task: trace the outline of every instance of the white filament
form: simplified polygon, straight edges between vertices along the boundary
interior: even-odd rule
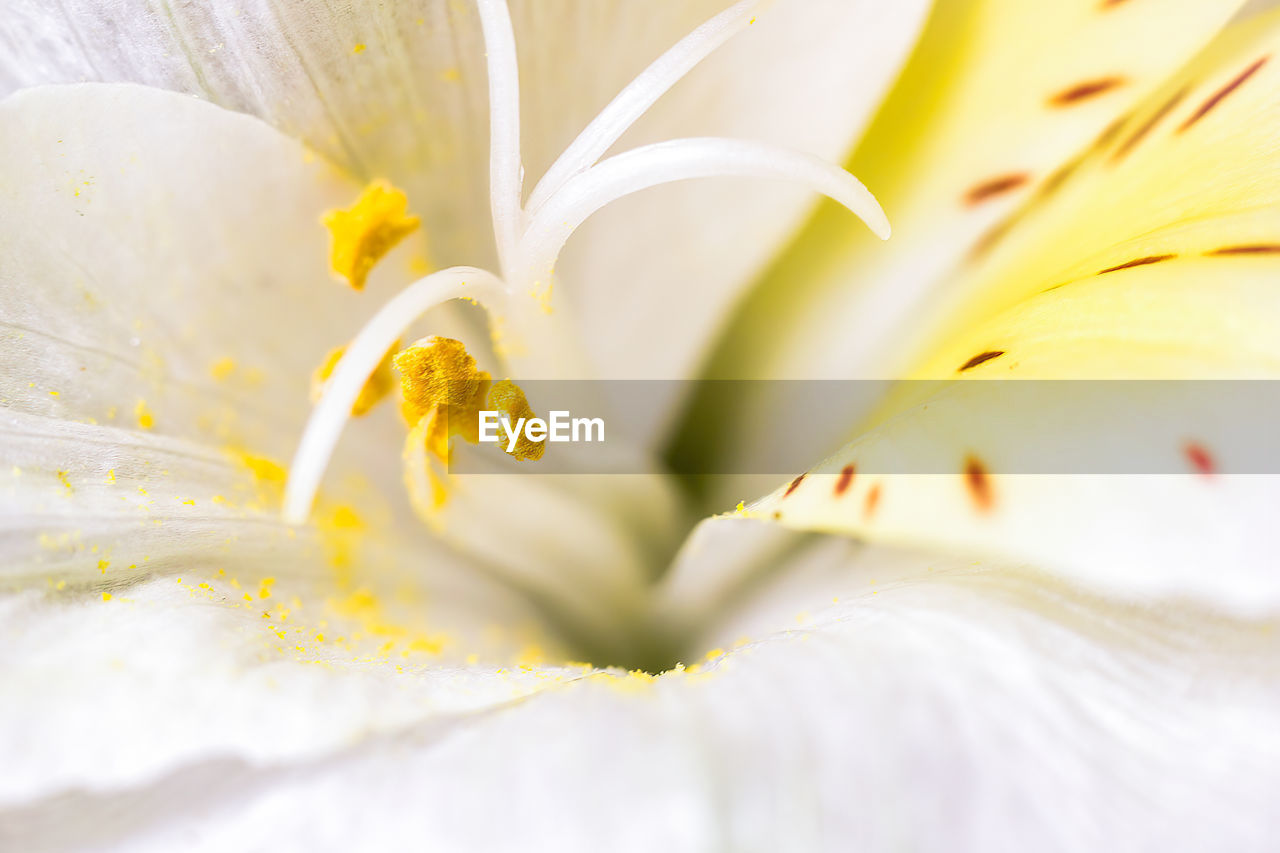
[[[504,276],[511,278],[513,255],[522,226],[522,193],[523,167],[521,162],[519,84],[517,56],[513,29],[506,0],[476,0],[486,48],[490,118],[490,190],[491,212],[500,264]]]
[[[529,224],[521,244],[520,265],[534,277],[550,270],[565,242],[585,219],[614,200],[641,190],[663,184],[697,178],[733,176],[781,179],[803,184],[841,204],[863,220],[881,240],[890,237],[890,223],[875,198],[851,173],[814,155],[762,142],[719,138],[691,138],[665,142],[639,148],[608,159],[570,179]]]
[[[590,167],[664,94],[704,59],[754,20],[751,16],[764,0],[741,0],[734,5],[703,23],[652,63],[623,89],[587,126],[550,167],[531,193],[527,206],[528,216],[533,217],[548,199],[557,193],[570,178]]]
[[[313,410],[291,465],[284,495],[284,519],[290,523],[303,523],[308,516],[322,477],[338,440],[349,418],[353,404],[389,349],[424,312],[451,299],[470,298],[482,304],[497,307],[506,297],[505,285],[490,273],[472,267],[454,267],[428,275],[406,288],[389,301],[371,318],[350,343],[326,384],[321,400]]]
[[[356,335],[335,368],[309,420],[292,463],[284,497],[284,519],[291,523],[303,523],[309,514],[322,477],[356,400],[391,346],[427,310],[453,298],[470,298],[506,315],[521,286],[550,277],[556,258],[570,236],[589,216],[615,200],[649,187],[696,178],[727,176],[772,178],[801,183],[836,201],[861,218],[881,239],[888,239],[891,226],[873,195],[850,173],[815,156],[763,142],[715,138],[680,139],[643,147],[596,162],[660,97],[708,55],[751,22],[750,15],[764,0],[742,0],[700,26],[651,64],[614,98],[554,163],[531,194],[527,212],[523,207],[518,65],[514,35],[506,0],[476,0],[486,47],[490,109],[490,207],[503,280],[486,271],[470,267],[455,267],[421,278],[384,305]],[[552,349],[569,349],[560,329],[533,310],[513,310],[511,318],[531,318],[533,337]]]

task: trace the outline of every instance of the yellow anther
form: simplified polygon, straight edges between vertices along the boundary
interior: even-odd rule
[[[388,350],[374,372],[369,378],[352,406],[351,415],[357,417],[366,414],[389,394],[395,388],[395,380],[391,366],[392,353],[401,345],[397,340]],[[311,399],[314,404],[319,401],[334,370],[346,351],[346,346],[340,346],[327,353],[323,362],[312,374],[311,383]]]
[[[535,417],[522,389],[507,379],[493,384],[490,374],[478,369],[475,360],[460,341],[441,337],[429,337],[419,341],[397,354],[391,361],[400,375],[403,398],[401,412],[410,427],[403,451],[405,481],[411,502],[420,517],[432,524],[438,523],[438,513],[448,500],[450,479],[448,471],[450,439],[456,436],[471,444],[479,444],[479,415],[482,409],[496,410],[511,422]],[[544,454],[545,442],[534,442],[522,434],[510,454],[520,460],[537,460]]]
[[[435,462],[448,464],[450,437],[457,436],[470,443],[479,443],[478,414],[484,403],[492,380],[489,374],[477,368],[475,360],[460,341],[441,337],[430,337],[421,340],[396,355],[392,361],[401,378],[402,414],[411,427],[404,447],[405,479],[411,501],[420,516],[433,523],[436,512],[446,503],[448,496],[447,472],[434,469]]]
[[[465,408],[472,404],[488,376],[477,369],[475,360],[460,341],[448,338],[434,336],[420,340],[396,355],[392,361],[401,378],[401,386],[406,407],[405,414],[408,421],[415,424],[425,415],[441,405]]]
[[[384,181],[375,181],[366,187],[352,208],[329,211],[323,219],[332,236],[331,266],[334,273],[342,278],[355,290],[363,289],[368,275],[375,264],[403,239],[419,227],[420,219],[407,214],[408,201],[405,194]]]
[[[479,374],[480,380],[475,393],[465,406],[449,406],[445,412],[448,435],[457,435],[469,444],[479,444],[479,413],[484,407],[491,384],[491,376],[482,370]]]
[[[511,380],[503,380],[491,386],[487,398],[487,408],[498,412],[510,422],[514,424],[520,419],[530,419],[536,416],[522,389]],[[509,454],[520,461],[530,461],[540,459],[545,451],[545,440],[536,442],[531,440],[522,431],[514,448]]]

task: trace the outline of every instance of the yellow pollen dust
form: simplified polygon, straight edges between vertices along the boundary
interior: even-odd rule
[[[153,412],[150,410],[145,400],[139,399],[135,406],[134,413],[139,427],[145,430],[153,429],[155,421]]]
[[[287,480],[287,471],[281,464],[269,458],[253,454],[238,448],[227,448],[227,452],[252,473],[258,482],[282,484]]]
[[[420,225],[419,218],[407,214],[408,201],[406,194],[384,181],[374,181],[368,185],[350,208],[333,210],[326,213],[323,220],[332,236],[331,270],[357,291],[362,290],[373,266],[404,238],[415,231]]]
[[[396,341],[388,350],[352,405],[351,415],[357,417],[367,414],[395,388],[395,378],[392,372],[391,361],[392,352],[400,347],[400,341]],[[346,346],[340,346],[327,353],[323,362],[312,374],[310,395],[312,403],[317,403],[323,394],[326,386],[336,367],[346,351]]]
[[[225,381],[235,372],[237,365],[235,360],[229,357],[223,357],[210,364],[209,369],[210,376],[216,381]]]

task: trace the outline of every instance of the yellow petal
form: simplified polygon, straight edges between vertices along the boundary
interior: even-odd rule
[[[1034,382],[1021,404],[995,418],[989,412],[1010,400],[1009,384],[991,380],[1192,380],[1280,378],[1280,301],[1275,297],[1280,268],[1280,175],[1273,142],[1280,134],[1279,67],[1268,58],[1280,52],[1280,12],[1235,29],[1134,113],[1006,228],[986,259],[975,263],[962,282],[968,299],[956,304],[952,332],[921,364],[914,376],[955,382],[913,384],[880,410],[856,439],[806,477],[793,481],[750,509],[798,527],[852,532],[869,539],[1013,557],[1095,587],[1127,596],[1186,596],[1253,615],[1280,604],[1280,580],[1273,571],[1280,483],[1236,436],[1253,421],[1244,406],[1181,381],[1125,384],[1129,399],[1117,400],[1109,382]],[[1116,437],[1117,413],[1130,421],[1119,438],[1144,468],[1164,475],[1107,476],[1108,468],[1088,466],[1090,448],[1100,454]],[[1032,476],[1020,463],[1044,445],[1079,452],[1085,464],[1051,476]],[[903,461],[929,473],[906,476]]]
[[[761,379],[899,378],[936,338],[936,326],[955,309],[948,297],[961,289],[956,271],[979,242],[1017,206],[1057,181],[1058,169],[1092,144],[1116,120],[1143,103],[1173,73],[1205,47],[1241,5],[1235,0],[1178,3],[1174,9],[1158,3],[1081,0],[1029,3],[1024,0],[941,0],[907,69],[848,166],[877,194],[894,226],[894,237],[886,246],[857,232],[839,211],[824,210],[763,279],[738,316],[708,372],[714,378]],[[759,393],[744,401],[708,400],[689,420],[725,417],[757,425],[758,445],[741,450],[750,459],[788,433],[777,402]],[[833,447],[846,436],[834,433],[814,437],[814,446]],[[729,454],[732,450],[703,443],[685,452]],[[852,406],[831,424],[851,423],[864,413]]]
[[[1158,265],[1167,270],[1197,258],[1242,261],[1279,252],[1280,236],[1264,209],[1280,201],[1280,164],[1274,154],[1274,138],[1280,127],[1280,107],[1274,95],[1280,75],[1280,18],[1274,13],[1235,26],[1206,52],[1115,125],[1089,152],[1066,168],[1027,205],[994,228],[980,254],[962,269],[943,312],[942,338],[949,339],[976,322],[1047,289],[1098,278],[1122,282],[1136,266]],[[1212,265],[1226,275],[1241,264]]]

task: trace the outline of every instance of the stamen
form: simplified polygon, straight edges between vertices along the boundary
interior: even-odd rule
[[[487,66],[490,112],[490,189],[491,211],[501,270],[505,278],[511,278],[513,256],[518,242],[522,224],[522,191],[523,169],[521,160],[519,86],[518,67],[514,33],[506,0],[476,0],[487,53]]]
[[[703,24],[643,71],[596,117],[552,166],[532,194],[528,214],[523,210],[518,67],[514,35],[506,0],[476,0],[486,46],[490,105],[490,206],[503,280],[481,269],[457,266],[419,279],[383,306],[357,335],[324,379],[324,391],[309,420],[293,460],[284,496],[284,520],[304,523],[340,435],[369,380],[394,344],[425,311],[454,298],[468,298],[490,307],[491,319],[518,320],[522,336],[534,344],[544,364],[570,369],[576,362],[569,337],[554,321],[532,311],[520,294],[524,286],[549,288],[555,261],[567,239],[590,215],[611,202],[643,189],[677,181],[716,176],[763,177],[799,182],[847,207],[884,240],[890,235],[889,222],[876,200],[853,175],[815,156],[761,142],[715,138],[680,139],[651,145],[596,162],[652,104],[708,55],[750,22],[749,14],[765,0],[742,0]],[[407,484],[415,506],[425,518],[444,500],[444,476],[432,468],[433,460],[445,462],[450,435],[477,442],[475,415],[482,403],[518,417],[533,415],[521,389],[509,382],[496,383],[460,356],[450,360],[445,339],[428,339],[409,360],[422,356],[421,371],[412,375],[404,409],[413,427],[406,444]],[[368,268],[417,220],[405,215],[403,195],[393,197],[386,188],[374,187],[367,205],[377,216],[364,216],[360,205],[344,214],[356,238],[342,265],[354,287],[360,285]],[[512,455],[521,460],[541,457],[542,445],[528,442],[514,448]],[[455,390],[448,380],[463,376],[468,379]]]
[[[447,503],[451,478],[447,469],[450,439],[457,436],[470,443],[479,444],[478,413],[486,407],[486,399],[492,385],[490,374],[477,368],[476,362],[459,340],[433,336],[416,342],[394,357],[403,393],[402,412],[411,428],[407,437],[403,456],[406,468],[404,475],[411,503],[420,517],[435,526],[438,512]]]
[[[335,275],[344,280],[355,290],[363,290],[369,272],[393,247],[419,227],[420,219],[407,213],[408,200],[406,194],[384,181],[374,181],[365,188],[351,208],[328,211],[323,221],[331,233],[331,268]]]
[[[520,266],[533,277],[549,273],[566,241],[588,216],[621,197],[658,185],[697,178],[732,176],[783,179],[803,184],[841,204],[863,220],[876,235],[887,240],[891,232],[887,218],[873,195],[851,173],[814,155],[761,142],[719,138],[690,138],[654,144],[617,155],[569,179],[528,227],[521,245]]]
[[[452,299],[469,298],[489,307],[502,306],[506,297],[505,286],[489,272],[470,267],[455,267],[434,273],[414,283],[385,304],[353,339],[330,377],[321,400],[313,411],[291,465],[285,492],[283,514],[286,522],[298,524],[306,520],[321,478],[355,402],[390,346],[426,311]]]
[[[703,60],[753,21],[751,16],[764,0],[743,0],[706,21],[658,58],[634,79],[595,117],[546,172],[534,189],[527,204],[528,216],[533,217],[548,200],[558,192],[569,179],[590,167],[664,94]]]

